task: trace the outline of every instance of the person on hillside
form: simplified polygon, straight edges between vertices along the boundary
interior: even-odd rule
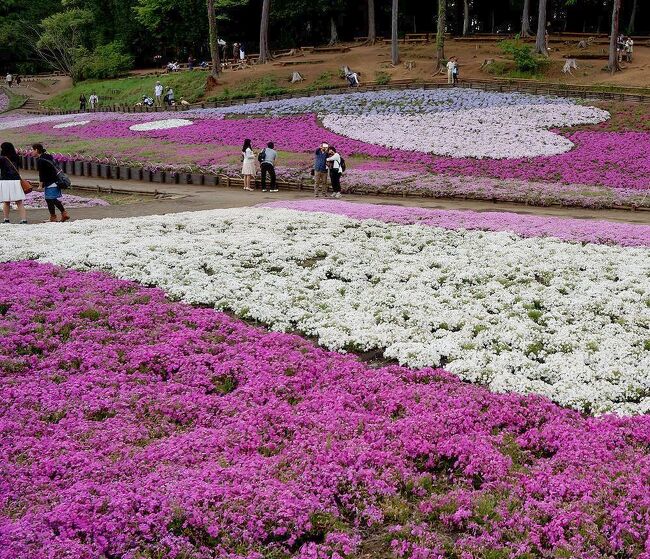
[[[169,87],[164,97],[166,105],[169,107],[171,107],[175,105],[175,101],[173,89]]]
[[[451,57],[448,61],[446,67],[447,68],[448,84],[453,84],[453,77],[454,61],[454,57]]]
[[[266,147],[261,153],[259,158],[261,166],[261,170],[262,192],[266,192],[266,185],[267,173],[270,177],[270,192],[278,192],[276,184],[276,180],[275,163],[278,155],[274,148],[274,142],[269,142]]]
[[[6,82],[8,87],[11,88],[13,83],[13,76],[11,73],[7,73],[6,78]]]
[[[337,198],[341,198],[341,189],[340,182],[343,171],[342,164],[342,158],[334,146],[330,146],[328,150],[328,156],[326,160],[329,166],[330,172],[330,178],[333,192],[332,197]]]
[[[320,147],[315,152],[313,172],[315,182],[314,185],[314,195],[317,199],[321,194],[324,198],[327,194],[327,177],[328,173],[327,160],[329,147],[327,143],[322,143]]]
[[[191,54],[188,58],[188,68],[190,71],[194,69],[195,61],[192,55]]]
[[[91,110],[94,110],[98,108],[99,100],[98,96],[94,91],[90,96],[88,100],[89,101]]]
[[[241,63],[245,62],[246,58],[246,54],[245,47],[243,43],[240,43],[239,48],[239,58]]]
[[[25,193],[20,182],[21,178],[18,170],[19,164],[19,159],[14,146],[8,142],[0,144],[0,200],[3,205],[3,222],[6,224],[10,223],[10,209],[11,203],[15,203],[17,207],[21,224],[27,223],[25,205],[24,207]]]
[[[454,65],[452,71],[452,76],[453,80],[452,81],[454,85],[458,85],[459,71],[459,65],[457,57],[454,57]]]
[[[162,106],[162,98],[164,89],[160,81],[157,81],[154,87],[154,97],[156,105],[157,106]]]
[[[22,81],[22,79],[20,75],[16,75],[14,79],[16,86],[20,86]]]
[[[255,190],[250,186],[256,174],[255,154],[252,148],[252,143],[250,139],[245,139],[242,149],[242,174],[244,178],[244,190],[251,191]]]
[[[85,94],[83,93],[81,93],[79,99],[79,107],[80,111],[86,111],[87,101]]]
[[[234,42],[233,45],[233,63],[236,63],[239,57],[240,48],[240,44],[238,42]]]
[[[33,154],[37,161],[37,168],[39,175],[40,186],[44,191],[44,195],[50,216],[49,222],[55,222],[59,221],[56,214],[56,208],[61,212],[61,223],[70,220],[69,216],[60,200],[62,196],[62,192],[57,182],[58,178],[59,169],[53,157],[47,152],[42,144],[37,143],[32,146]]]

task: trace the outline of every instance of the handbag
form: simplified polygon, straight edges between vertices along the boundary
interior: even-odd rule
[[[28,194],[32,192],[33,188],[31,184],[28,180],[21,178],[19,173],[14,163],[8,158],[4,157],[9,163],[15,172],[19,177],[20,184],[24,194]]]

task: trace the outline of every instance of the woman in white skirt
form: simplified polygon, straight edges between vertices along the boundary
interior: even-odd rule
[[[27,223],[24,202],[26,196],[21,186],[18,168],[19,159],[13,144],[6,142],[0,145],[0,200],[3,204],[3,209],[4,223],[10,223],[10,207],[11,203],[15,203],[18,209],[20,219],[20,223]]]
[[[252,144],[250,139],[245,139],[242,150],[242,174],[244,178],[244,190],[251,191],[255,190],[251,186],[252,183],[257,171],[255,161],[256,159],[255,154],[252,149]]]

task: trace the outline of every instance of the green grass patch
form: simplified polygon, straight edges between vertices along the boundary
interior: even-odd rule
[[[234,99],[240,99],[272,96],[285,94],[290,91],[288,88],[279,84],[276,78],[270,76],[266,76],[258,79],[243,81],[233,87],[224,87],[218,94],[208,97],[206,101],[222,101]]]
[[[45,107],[68,110],[79,108],[79,97],[83,92],[88,98],[92,92],[96,92],[100,101],[100,106],[117,105],[134,105],[142,100],[143,95],[153,96],[156,81],[160,81],[165,88],[172,87],[177,101],[183,98],[191,103],[199,101],[205,93],[205,85],[208,76],[207,72],[196,70],[175,73],[161,76],[134,76],[110,80],[91,80],[80,82],[70,89],[50,99],[44,103]]]
[[[9,100],[8,106],[4,111],[0,111],[0,113],[7,112],[22,107],[26,100],[24,96],[17,95],[7,88],[2,87],[2,90],[7,96]]]

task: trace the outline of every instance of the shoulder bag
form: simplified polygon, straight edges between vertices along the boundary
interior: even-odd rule
[[[20,174],[17,169],[13,162],[8,158],[4,157],[8,162],[19,177],[20,184],[24,194],[30,194],[33,190],[31,183],[27,180],[20,177]]]

